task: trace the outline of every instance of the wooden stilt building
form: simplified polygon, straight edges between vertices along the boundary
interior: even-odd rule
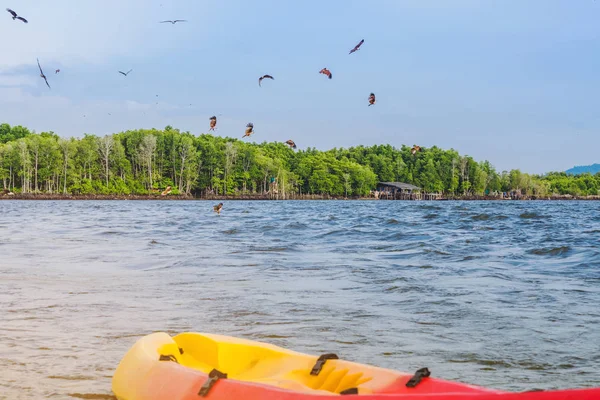
[[[377,190],[375,193],[375,198],[386,200],[421,200],[423,197],[421,192],[421,188],[410,184],[399,182],[379,182],[377,186]]]

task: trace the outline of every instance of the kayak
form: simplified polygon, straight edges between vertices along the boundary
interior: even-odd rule
[[[157,332],[140,338],[125,355],[117,367],[112,380],[112,389],[118,400],[187,400],[205,398],[215,400],[323,400],[342,395],[370,400],[576,400],[600,399],[600,389],[588,389],[511,393],[433,378],[428,368],[422,368],[412,373],[408,373],[342,360],[335,354],[326,354],[315,356],[289,350],[270,344],[215,334],[199,333],[182,333],[173,337],[165,333]]]

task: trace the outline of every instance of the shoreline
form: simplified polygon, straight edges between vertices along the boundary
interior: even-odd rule
[[[321,200],[344,201],[394,201],[391,199],[379,199],[371,197],[352,197],[348,198],[342,197],[315,195],[289,196],[288,198],[282,199],[273,198],[266,195],[237,195],[225,196],[221,195],[201,196],[171,195],[164,196],[158,195],[75,195],[31,193],[25,194],[8,194],[0,195],[0,200],[72,200],[85,201],[104,200],[122,201],[126,200],[145,201],[151,200],[170,201],[193,200],[209,200],[214,201],[218,200],[235,201],[260,200],[265,201],[304,201]],[[600,196],[582,196],[556,195],[542,198],[534,197],[502,198],[487,196],[463,196],[441,197],[435,199],[419,200],[399,199],[395,201],[424,201],[427,202],[450,201],[595,201],[600,201]]]

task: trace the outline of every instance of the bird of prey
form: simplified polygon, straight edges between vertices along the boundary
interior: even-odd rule
[[[417,145],[414,145],[411,150],[411,152],[414,156],[418,151],[422,151],[421,147]]]
[[[60,71],[60,69],[56,69],[55,72],[55,74],[58,74]]]
[[[213,206],[213,208],[214,212],[215,212],[220,215],[221,209],[222,211],[223,204],[222,202],[217,205]]]
[[[332,73],[326,68],[324,68],[318,72],[321,74],[325,74],[324,75],[328,76],[329,79],[332,79]]]
[[[260,87],[261,85],[261,83],[263,79],[268,78],[274,80],[274,78],[270,75],[266,74],[268,75],[265,75],[259,78],[258,82],[259,84]]]
[[[118,71],[119,73],[125,76],[127,76],[132,70],[131,68],[128,72],[127,70],[127,73],[120,71]]]
[[[172,189],[171,186],[167,186],[165,190],[161,193],[161,196],[165,196],[171,193]]]
[[[178,20],[168,20],[158,22],[160,23],[170,23],[174,24],[178,22],[187,22],[187,20],[182,20],[176,19]]]
[[[47,86],[51,89],[50,85],[49,84],[45,75],[44,74],[39,62],[39,59],[37,59],[38,69],[39,67],[40,73],[40,78],[41,76],[44,80]]]
[[[243,137],[242,138],[249,136],[253,133],[253,123],[248,123],[246,127],[245,133]]]
[[[285,143],[291,147],[291,148],[296,149],[297,147],[294,141],[290,139],[289,141],[288,139]]]
[[[24,18],[20,16],[18,16],[16,12],[9,8],[7,8],[6,11],[10,13],[12,15],[12,19],[14,20],[16,19],[20,20],[25,23],[28,23],[28,21]]]
[[[349,54],[351,54],[357,51],[361,47],[364,42],[364,39],[363,39],[351,50],[350,50]]]
[[[210,127],[209,131],[214,131],[215,128],[217,123],[217,117],[215,116],[211,116],[209,120],[210,120]]]
[[[369,102],[369,106],[374,105],[376,102],[376,98],[374,93],[370,93],[368,100]]]

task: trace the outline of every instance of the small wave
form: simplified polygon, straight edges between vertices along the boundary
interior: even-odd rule
[[[90,400],[118,400],[115,396],[107,394],[100,394],[88,393],[90,394],[82,393],[70,393],[69,396],[74,398]]]
[[[389,225],[395,224],[399,224],[401,223],[397,220],[393,218],[392,218],[388,220],[387,219],[386,224],[391,224]]]
[[[253,336],[258,339],[283,339],[292,338],[293,336],[286,335],[270,334],[254,334]]]
[[[286,228],[291,229],[296,229],[301,230],[308,229],[309,227],[309,226],[303,223],[299,222],[293,222],[286,225]]]
[[[481,221],[485,221],[490,220],[491,216],[488,214],[479,214],[471,217],[472,220]]]
[[[426,215],[422,218],[429,220],[434,219],[440,217],[438,216],[440,215],[431,213]]]
[[[293,249],[289,247],[252,247],[248,250],[255,252],[283,252],[288,251]]]
[[[421,207],[420,208],[420,209],[425,210],[442,210],[442,207],[437,206],[433,205],[425,205]]]
[[[562,247],[546,248],[540,248],[534,249],[529,251],[529,253],[534,255],[551,256],[558,256],[567,254],[571,249],[569,246],[560,246]]]
[[[221,232],[224,234],[231,235],[238,233],[238,230],[235,228],[231,228],[233,229],[229,229]]]
[[[519,215],[519,217],[523,219],[542,219],[546,218],[546,216],[538,214],[534,212],[526,212]]]
[[[76,381],[85,380],[95,380],[95,377],[89,376],[79,375],[71,376],[51,375],[47,377],[50,379],[73,380],[78,380]]]

